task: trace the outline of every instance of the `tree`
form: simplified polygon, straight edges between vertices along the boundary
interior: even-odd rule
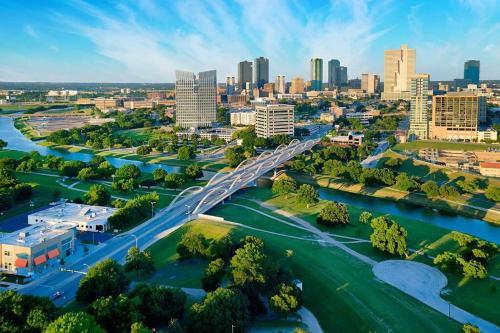
[[[248,310],[248,300],[241,292],[236,289],[219,288],[213,292],[208,293],[200,303],[194,303],[190,310],[188,324],[188,332],[220,333],[224,333],[237,332],[245,332],[250,320],[250,314]]]
[[[395,221],[385,216],[381,216],[373,219],[370,224],[373,229],[373,233],[370,235],[370,239],[372,246],[384,252],[401,256],[406,255],[407,251],[407,246],[406,242],[407,232],[404,228],[399,226]]]
[[[139,283],[131,293],[129,297],[133,299],[138,299],[141,301],[138,305],[138,310],[144,317],[144,322],[148,327],[162,326],[167,324],[173,319],[182,317],[184,310],[187,297],[183,291],[177,288],[172,288],[158,285],[154,285]]]
[[[341,161],[335,160],[328,160],[324,163],[323,168],[323,172],[328,175],[335,177],[343,176],[346,172],[346,168],[344,166]]]
[[[238,286],[249,289],[258,289],[262,287],[266,284],[268,276],[268,259],[264,251],[264,242],[258,238],[252,237],[246,237],[242,247],[236,250],[235,253],[230,262],[232,277],[236,286]]]
[[[94,318],[90,315],[84,312],[69,312],[62,315],[49,325],[45,331],[45,333],[106,333],[96,322]]]
[[[372,213],[371,213],[367,211],[362,211],[359,217],[359,222],[363,224],[368,224],[371,220],[373,216]]]
[[[223,259],[219,258],[210,262],[205,271],[202,280],[202,285],[204,290],[208,292],[216,290],[220,285],[223,278],[225,274],[225,263]]]
[[[167,173],[164,169],[160,168],[158,168],[154,170],[152,174],[153,178],[153,179],[156,183],[160,183],[164,182],[165,177],[167,174]]]
[[[183,146],[179,148],[177,156],[179,160],[191,160],[195,158],[195,154],[194,149],[191,148],[186,145],[183,145]]]
[[[349,161],[346,167],[346,170],[349,175],[350,179],[357,182],[362,172],[362,167],[359,162],[352,160],[350,161]]]
[[[399,158],[389,158],[388,160],[384,162],[384,166],[394,169],[395,169],[399,168],[402,164],[402,160]]]
[[[105,161],[98,165],[97,172],[102,178],[108,178],[112,176],[116,171],[116,168],[111,165],[108,161]]]
[[[144,316],[140,313],[138,308],[141,301],[137,299],[130,299],[126,294],[121,294],[116,297],[109,296],[107,297],[102,297],[93,302],[86,311],[94,317],[98,324],[102,327],[109,333],[116,333],[127,332],[131,326],[133,322],[144,320]]]
[[[140,186],[150,188],[156,185],[156,182],[154,180],[150,178],[145,178],[147,179],[143,179],[140,183]]]
[[[136,150],[136,152],[138,155],[142,155],[144,156],[150,154],[152,150],[150,146],[144,145],[143,146],[139,146]]]
[[[193,179],[198,179],[203,177],[203,172],[200,166],[196,164],[191,164],[185,169],[184,173],[188,178]]]
[[[270,296],[269,301],[269,305],[272,311],[279,314],[283,315],[287,315],[300,309],[302,302],[302,292],[297,286],[293,285],[280,284],[276,289],[276,291]]]
[[[137,166],[132,164],[127,164],[122,166],[116,170],[115,174],[118,179],[137,179],[141,176],[141,172]]]
[[[476,326],[472,324],[468,323],[467,323],[463,325],[462,329],[462,333],[481,333],[480,329]]]
[[[299,188],[297,192],[297,202],[301,204],[306,204],[308,209],[309,208],[311,204],[317,203],[319,200],[319,192],[312,186],[308,184],[304,184],[299,187]]]
[[[430,180],[421,185],[420,189],[426,194],[427,198],[433,198],[438,196],[439,194],[439,188],[435,181]]]
[[[76,299],[81,302],[90,303],[99,298],[105,296],[117,296],[121,293],[125,292],[128,287],[129,283],[122,266],[112,259],[105,259],[89,269],[87,273],[80,281],[79,287],[76,294]]]
[[[441,197],[446,198],[455,198],[459,196],[459,194],[455,187],[453,186],[447,185],[443,185],[439,187],[439,193]]]
[[[414,177],[409,177],[405,172],[401,173],[396,177],[396,181],[395,186],[396,188],[404,191],[408,191],[410,192],[418,189],[419,188],[419,184],[416,178]]]
[[[476,178],[469,180],[460,180],[455,183],[460,187],[460,189],[463,191],[467,193],[473,194],[477,192],[479,188],[478,179]]]
[[[137,184],[136,179],[132,178],[127,178],[129,179],[121,179],[115,180],[112,184],[112,189],[118,191],[126,192],[134,190],[137,186]]]
[[[500,187],[489,185],[485,192],[486,199],[487,198],[495,202],[500,202]]]
[[[297,184],[295,180],[293,178],[286,175],[283,175],[274,180],[272,187],[272,192],[277,195],[285,195],[285,199],[287,199],[290,193],[294,193],[297,189]]]
[[[70,177],[76,177],[81,169],[85,168],[86,166],[87,165],[83,162],[79,161],[65,161],[62,165],[59,170],[60,175]]]
[[[8,143],[5,141],[1,139],[0,140],[0,150],[4,149],[3,148],[7,147]]]
[[[57,309],[51,301],[47,298],[21,294],[11,290],[0,292],[0,332],[8,333],[13,332],[29,333],[32,332],[42,332],[52,320],[54,320],[57,314]]]
[[[196,257],[206,257],[207,254],[208,242],[203,234],[191,232],[186,232],[182,237],[180,241],[177,246],[177,252],[181,259]]]
[[[149,252],[145,251],[141,251],[138,247],[134,246],[129,249],[126,258],[126,263],[124,267],[126,272],[136,272],[138,278],[141,272],[147,275],[148,274],[152,273],[155,269],[154,263],[152,258]]]
[[[79,171],[76,177],[78,177],[76,178],[83,181],[87,181],[92,180],[98,178],[99,175],[90,167],[85,167]]]
[[[142,322],[136,322],[132,324],[130,328],[130,333],[152,333],[153,331],[142,324]]]
[[[335,201],[331,202],[328,202],[326,206],[321,210],[317,218],[317,223],[327,225],[347,225],[350,221],[350,216],[346,205]]]
[[[176,188],[180,187],[184,184],[185,180],[185,178],[180,174],[172,173],[166,175],[164,181],[164,186],[168,188]]]
[[[88,192],[83,196],[84,201],[88,204],[91,205],[96,205],[103,206],[107,205],[110,201],[111,199],[111,195],[109,191],[102,185],[98,184],[93,184],[90,188]]]
[[[463,275],[466,277],[484,279],[488,276],[488,272],[485,266],[480,262],[476,260],[472,259],[473,260],[465,261],[465,259],[462,263],[463,269]]]
[[[231,147],[226,149],[225,153],[225,157],[228,161],[228,163],[229,167],[233,167],[233,168],[239,165],[244,159],[244,152],[243,147],[239,146],[235,146],[237,147]]]

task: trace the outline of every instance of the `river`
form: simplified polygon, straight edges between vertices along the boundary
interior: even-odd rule
[[[0,116],[0,138],[8,143],[7,149],[22,151],[26,152],[37,151],[43,156],[50,155],[60,156],[67,160],[77,160],[87,162],[91,160],[94,154],[74,152],[60,151],[39,145],[35,142],[28,139],[17,129],[14,126],[12,118]],[[160,164],[146,163],[138,161],[112,157],[106,157],[106,160],[110,162],[111,165],[118,168],[127,164],[135,164],[141,171],[151,173],[156,169],[161,168],[170,173],[181,171],[181,167],[175,166],[171,166]]]
[[[454,230],[472,235],[494,243],[500,244],[500,225],[498,225],[481,220],[464,216],[458,214],[454,215],[401,201],[397,202],[392,200],[388,200],[326,188],[318,188],[321,199],[340,202],[349,205],[358,207],[371,212],[375,212],[417,220],[421,222],[435,225],[450,230]],[[257,184],[260,187],[270,187],[271,183],[269,179],[260,179]]]

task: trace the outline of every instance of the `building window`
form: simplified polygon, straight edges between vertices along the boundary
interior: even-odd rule
[[[4,255],[6,256],[10,256],[10,254],[11,256],[10,251],[4,251]]]

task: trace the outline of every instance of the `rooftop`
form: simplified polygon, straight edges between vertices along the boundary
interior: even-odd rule
[[[76,228],[76,223],[64,223],[55,225],[43,222],[45,223],[40,223],[26,227],[15,232],[0,235],[0,243],[4,244],[31,247],[39,244],[66,233],[70,230]]]
[[[78,222],[87,223],[95,221],[101,221],[108,218],[115,213],[117,209],[108,207],[69,203],[63,203],[32,214],[29,216],[46,220],[49,222]]]
[[[480,163],[480,168],[487,168],[500,169],[500,162],[484,162]]]

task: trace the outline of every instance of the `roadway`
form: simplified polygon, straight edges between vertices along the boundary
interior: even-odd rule
[[[302,142],[295,140],[288,146],[281,145],[273,152],[264,152],[260,156],[244,161],[232,172],[223,174],[219,173],[214,176],[205,187],[193,187],[181,192],[168,207],[161,210],[153,217],[129,231],[117,236],[98,246],[88,254],[73,263],[65,265],[66,271],[53,271],[37,278],[30,283],[16,288],[20,292],[40,296],[51,296],[57,291],[62,292],[65,296],[55,300],[56,305],[62,306],[68,304],[74,299],[80,280],[86,272],[88,268],[105,259],[110,258],[122,263],[124,262],[128,249],[135,244],[140,248],[144,249],[166,235],[172,232],[197,215],[206,212],[245,186],[281,164],[310,149],[316,144],[319,140],[309,140]]]

